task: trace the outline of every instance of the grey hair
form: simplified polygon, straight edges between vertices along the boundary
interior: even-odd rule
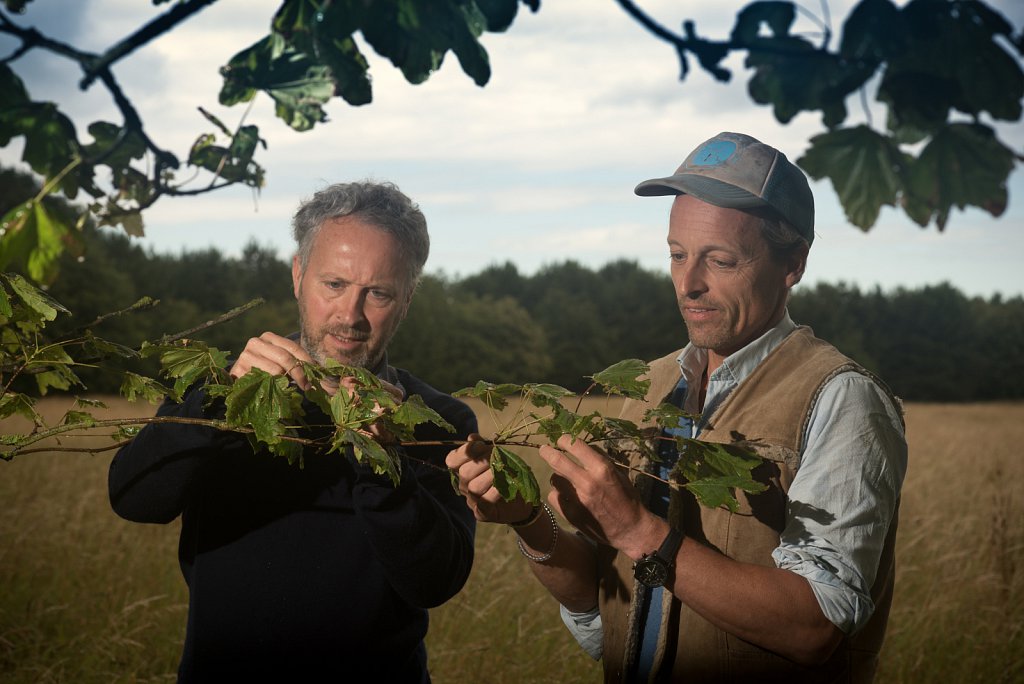
[[[303,273],[308,263],[314,242],[324,222],[353,215],[392,236],[399,246],[401,256],[406,266],[410,289],[416,286],[429,253],[429,238],[425,217],[417,206],[391,182],[374,182],[368,181],[332,184],[318,191],[310,198],[301,202],[292,220],[293,235],[296,241],[298,259]]]
[[[808,241],[790,224],[780,219],[772,217],[762,217],[761,226],[761,233],[767,243],[773,257],[778,261],[786,261],[803,245],[809,246]]]

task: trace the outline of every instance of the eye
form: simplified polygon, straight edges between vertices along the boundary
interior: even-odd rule
[[[673,263],[681,263],[685,262],[686,256],[683,252],[670,252],[670,261]]]
[[[369,296],[376,301],[383,303],[390,302],[393,298],[390,292],[382,290],[376,289],[371,289],[369,292]]]
[[[719,269],[730,269],[736,266],[734,261],[726,259],[718,258],[712,258],[708,260],[712,265]]]

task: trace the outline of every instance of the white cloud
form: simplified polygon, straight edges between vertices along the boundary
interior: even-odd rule
[[[245,3],[218,2],[116,66],[116,74],[159,144],[183,156],[198,133],[213,130],[195,109],[202,104],[232,127],[242,119],[258,125],[270,148],[256,157],[267,169],[268,185],[255,203],[249,190],[235,189],[186,200],[162,200],[147,214],[147,243],[165,251],[212,244],[236,253],[251,235],[290,254],[289,220],[297,201],[325,183],[368,176],[394,180],[423,206],[431,226],[434,246],[429,268],[467,274],[494,261],[514,260],[524,271],[572,257],[595,267],[620,256],[661,268],[667,203],[633,197],[632,186],[641,179],[671,172],[694,145],[722,130],[743,130],[779,147],[795,160],[807,147],[809,137],[824,130],[818,114],[801,114],[788,127],[777,124],[769,107],[752,105],[745,90],[749,75],[738,55],[730,59],[733,81],[721,85],[691,62],[691,74],[681,83],[675,52],[631,20],[613,0],[546,0],[536,15],[523,8],[508,34],[488,34],[482,38],[491,58],[492,79],[484,89],[473,84],[450,54],[441,69],[420,87],[408,84],[397,70],[366,47],[373,77],[374,103],[355,109],[336,99],[326,107],[331,122],[299,135],[276,119],[269,99],[260,94],[248,115],[244,106],[225,108],[215,104],[221,81],[218,70],[232,55],[264,35],[280,0],[251,0]],[[919,228],[898,211],[884,209],[878,226],[866,236],[846,222],[829,184],[814,184],[820,219],[808,277],[869,284],[917,284],[949,279],[970,293],[1023,292],[1024,282],[1017,274],[1024,252],[1024,177],[1019,170],[1011,177],[1010,210],[998,221],[977,210],[954,213],[945,234]],[[166,9],[135,0],[91,0],[78,16],[70,12],[63,23],[99,51]],[[683,19],[694,19],[699,34],[712,40],[726,37],[744,0],[726,4],[718,0],[646,0],[641,5],[667,28],[678,31]],[[61,81],[50,77],[67,64],[51,60],[40,66],[47,82],[30,85],[67,100],[61,105],[78,116],[114,116],[96,86],[83,98],[75,87],[77,73],[71,68]],[[830,0],[834,46],[852,0]],[[1024,2],[1003,0],[995,3],[1019,29],[1024,21]],[[1024,149],[1024,126],[999,126],[1004,142]],[[859,101],[850,100],[851,122],[864,119]],[[801,15],[798,31],[817,30],[812,22]],[[819,3],[803,3],[812,14],[822,11]]]

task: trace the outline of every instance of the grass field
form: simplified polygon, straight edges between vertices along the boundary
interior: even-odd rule
[[[183,636],[187,596],[176,562],[177,525],[152,526],[127,523],[110,512],[106,495],[106,472],[111,454],[48,453],[24,456],[0,466],[0,681],[11,684],[58,682],[92,683],[173,681]],[[878,683],[961,682],[1024,683],[1024,404],[948,405],[911,404],[907,408],[911,461],[902,504],[895,600]],[[601,667],[579,651],[559,620],[555,603],[535,584],[508,531],[484,524],[478,531],[477,562],[465,591],[433,614],[428,644],[433,679],[439,684],[470,682],[599,682]],[[147,414],[152,408],[111,400],[110,415]],[[52,399],[46,407],[55,414],[67,407]]]

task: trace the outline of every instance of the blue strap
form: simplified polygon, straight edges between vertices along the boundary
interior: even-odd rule
[[[656,651],[662,616],[662,603],[665,589],[661,587],[645,589],[645,595],[642,600],[640,647],[635,666],[633,681],[640,682],[649,681]],[[679,457],[673,439],[661,439],[658,448],[658,455],[660,459],[656,473],[662,480],[666,480]],[[668,512],[670,488],[665,482],[655,481],[651,490],[651,499],[648,503],[649,510],[662,517],[667,517]],[[678,427],[663,429],[662,437],[692,437],[693,423],[691,419],[684,417],[679,420]],[[685,378],[681,378],[667,400],[677,407],[683,408],[688,386]]]

